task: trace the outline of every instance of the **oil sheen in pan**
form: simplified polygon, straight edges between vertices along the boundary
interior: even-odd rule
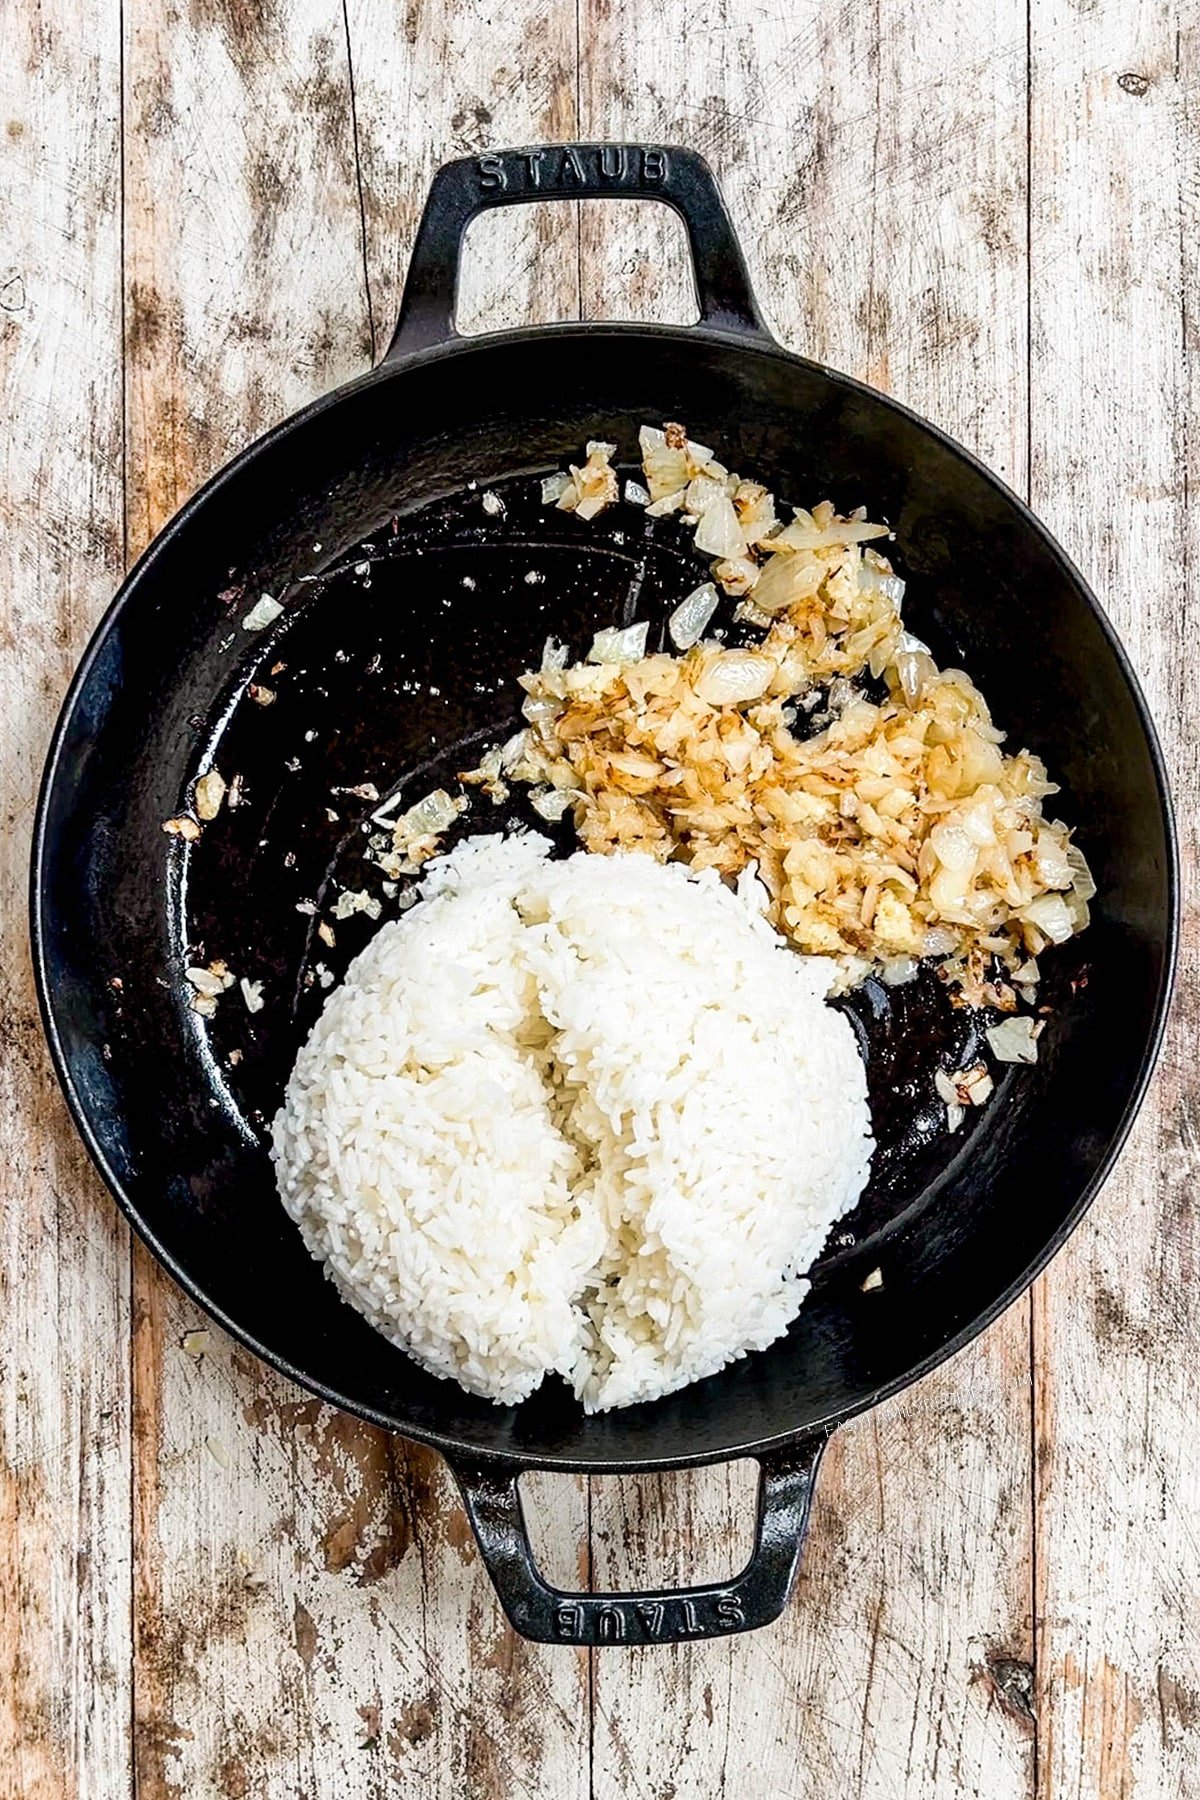
[[[195,859],[183,918],[189,958],[221,956],[238,975],[263,983],[265,1005],[257,1014],[223,1001],[209,1027],[215,1055],[245,1124],[260,1134],[278,1104],[292,1061],[328,990],[377,927],[365,912],[335,922],[332,946],[316,933],[343,888],[379,898],[384,919],[397,913],[370,854],[371,813],[398,788],[408,805],[438,785],[457,791],[456,774],[520,726],[518,673],[539,663],[546,636],[562,638],[581,657],[599,627],[649,618],[652,647],[664,641],[665,619],[680,597],[708,575],[684,528],[622,503],[588,523],[541,505],[539,480],[527,477],[464,493],[381,527],[314,580],[265,639],[252,695],[222,706],[212,758],[228,782],[239,775],[240,802],[207,837],[205,857]],[[869,1183],[856,1211],[839,1226],[818,1268],[829,1269],[935,1199],[992,1107],[1003,1106],[1024,1071],[995,1069],[996,1091],[952,1136],[932,1081],[935,1068],[959,1069],[984,1055],[983,1030],[997,1016],[955,1006],[931,967],[923,967],[915,981],[893,989],[872,978],[837,1003],[853,1021],[866,1062],[876,1147]],[[571,822],[548,827],[516,787],[500,808],[475,789],[459,833],[519,823],[552,836],[564,854],[576,846]],[[1059,1004],[1081,962],[1077,939],[1046,959],[1045,1002]],[[943,663],[959,660],[910,591],[905,615]],[[987,692],[987,671],[972,671]]]

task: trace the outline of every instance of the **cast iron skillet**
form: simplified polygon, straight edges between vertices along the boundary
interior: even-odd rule
[[[888,398],[779,348],[759,320],[738,244],[707,165],[684,148],[572,145],[450,163],[435,177],[416,243],[398,328],[381,366],[308,408],[243,453],[186,505],[137,564],[93,640],[67,699],[46,768],[31,877],[33,945],[46,1027],[67,1100],[96,1163],[136,1229],[185,1290],[258,1355],[330,1402],[437,1447],[451,1463],[499,1596],[519,1632],[576,1643],[668,1641],[755,1628],[780,1613],[794,1576],[815,1471],[830,1428],[949,1357],[1020,1292],[1068,1235],[1112,1165],[1145,1087],[1163,1027],[1176,941],[1176,863],[1167,786],[1152,726],[1122,649],[1081,577],[1027,508],[966,452]],[[681,529],[620,507],[589,526],[538,505],[536,476],[563,466],[590,437],[612,438],[631,459],[639,422],[680,419],[723,458],[797,503],[827,496],[892,523],[911,627],[978,677],[1011,737],[1044,755],[1100,885],[1091,928],[1046,960],[1050,1016],[1036,1067],[1011,1070],[968,1132],[939,1132],[930,1072],[970,1051],[979,1022],[950,1009],[933,977],[891,994],[869,983],[852,1006],[868,1057],[879,1150],[869,1193],[819,1264],[812,1294],[786,1339],[678,1396],[589,1420],[557,1382],[517,1409],[498,1409],[426,1374],[337,1299],[276,1201],[262,1131],[327,983],[370,935],[365,914],[340,923],[330,950],[299,906],[380,881],[364,858],[370,783],[417,798],[513,725],[513,678],[554,630],[581,652],[598,624],[663,613],[698,577]],[[461,239],[471,218],[494,204],[613,195],[659,197],[684,218],[701,310],[696,327],[570,324],[463,341],[452,324]],[[637,1595],[561,1594],[535,1570],[517,1492],[522,1468],[628,1472],[751,1455],[762,1465],[752,1561],[732,1582]],[[210,1024],[188,1009],[183,967],[215,954],[265,989],[261,1013],[228,993]],[[243,789],[194,846],[163,832],[211,761]],[[264,590],[285,602],[283,615],[263,633],[240,622]]]

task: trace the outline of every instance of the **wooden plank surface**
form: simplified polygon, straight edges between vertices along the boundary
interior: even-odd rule
[[[886,2],[873,10],[703,1],[684,39],[661,34],[655,14],[588,0],[584,10],[583,133],[688,139],[718,170],[766,312],[785,343],[885,387],[929,415],[1019,482],[1025,470],[1025,0],[979,9]],[[720,1791],[809,1800],[842,1791],[864,1796],[1026,1795],[1032,1787],[1033,1722],[1024,1701],[1032,1655],[1028,1316],[1018,1305],[978,1344],[911,1392],[837,1433],[823,1469],[797,1599],[778,1626],[749,1640],[699,1645],[635,1663],[596,1659],[595,1793],[672,1792],[681,1800]],[[684,1580],[698,1544],[720,1544],[727,1571],[745,1556],[753,1501],[746,1480],[723,1470],[606,1484],[592,1496],[596,1580],[620,1582],[652,1558]],[[621,218],[599,205],[584,216],[584,311],[623,310],[625,272],[640,270],[638,300],[682,317],[686,299],[655,212]],[[650,104],[637,76],[654,63]]]
[[[1163,3],[1079,11],[1065,0],[1035,0],[1032,47],[1032,500],[1088,573],[1127,645],[1158,723],[1179,801],[1185,913],[1180,986],[1164,1057],[1129,1146],[1088,1221],[1039,1285],[1035,1299],[1037,1462],[1039,1800],[1188,1796],[1200,1791],[1200,1328],[1196,1040],[1198,1029],[1196,874],[1200,665],[1194,652],[1200,439],[1196,432],[1197,170],[1200,153],[1200,41],[1194,9]]]
[[[208,1328],[150,1263],[129,1251],[52,1092],[24,964],[9,957],[0,1166],[5,1168],[0,1459],[0,1795],[335,1800],[387,1796],[872,1796],[1185,1797],[1200,1791],[1200,1575],[1195,1180],[1196,927],[1189,914],[1183,1000],[1156,1088],[1115,1181],[1029,1303],[911,1393],[838,1433],[824,1467],[798,1596],[776,1628],[750,1638],[635,1654],[535,1650],[506,1630],[439,1460],[312,1403]],[[765,310],[786,342],[891,390],[962,438],[1031,497],[1100,588],[1147,682],[1179,787],[1186,856],[1195,864],[1198,687],[1186,608],[1194,605],[1197,28],[1180,1],[1017,0],[988,9],[884,0],[874,9],[702,0],[682,20],[649,0],[528,0],[437,9],[415,0],[129,0],[43,1],[6,15],[5,183],[0,186],[0,368],[8,427],[0,474],[7,603],[0,649],[3,931],[18,938],[33,791],[54,705],[120,569],[201,478],[256,432],[366,363],[386,343],[426,182],[445,155],[575,134],[685,139],[712,159],[740,227]],[[517,208],[472,232],[459,316],[465,330],[567,315],[688,317],[678,226],[653,208]],[[751,1471],[741,1465],[682,1477],[530,1483],[535,1534],[547,1571],[562,1581],[690,1580],[733,1567],[748,1543]]]
[[[348,1800],[401,1790],[439,1796],[574,1790],[586,1766],[585,1666],[577,1657],[540,1653],[504,1631],[442,1463],[309,1400],[212,1330],[198,1355],[184,1344],[203,1319],[143,1255],[135,1263],[136,1694],[137,1794],[155,1800],[303,1794]],[[371,334],[348,37],[341,0],[292,0],[260,13],[196,3],[183,10],[145,0],[127,13],[126,75],[134,105],[126,138],[129,487],[139,545],[212,468],[259,431],[370,360]],[[426,69],[397,13],[372,20],[371,45],[385,54],[386,82],[419,88]],[[569,1543],[584,1529],[581,1491],[559,1487],[555,1524]],[[536,279],[550,292],[557,277],[574,303],[574,239],[567,257],[540,256]],[[410,179],[408,225],[450,120],[439,120]],[[368,66],[363,78],[367,133],[379,127]]]
[[[122,572],[120,143],[119,14],[116,0],[49,1],[4,13],[0,205],[0,530],[0,939],[3,943],[0,1066],[0,1792],[30,1800],[128,1792],[130,1762],[129,1313],[127,1236],[65,1117],[38,1025],[24,923],[29,845],[38,779],[55,713],[85,639]]]

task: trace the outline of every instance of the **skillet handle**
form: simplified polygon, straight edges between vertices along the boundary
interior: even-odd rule
[[[584,1645],[668,1643],[727,1636],[764,1626],[778,1617],[789,1598],[806,1531],[814,1480],[828,1436],[824,1431],[789,1445],[761,1452],[755,1541],[748,1565],[730,1581],[693,1587],[624,1594],[561,1591],[545,1581],[534,1562],[518,1488],[520,1465],[501,1459],[469,1459],[456,1454],[449,1460],[486,1565],[506,1615],[517,1633],[536,1641]]]
[[[453,339],[458,335],[454,323],[463,238],[472,219],[491,208],[535,201],[646,197],[662,201],[679,213],[687,230],[700,308],[700,323],[710,328],[769,337],[758,311],[744,258],[713,172],[698,152],[679,146],[580,143],[507,150],[449,162],[434,175],[417,234],[401,303],[399,321],[384,358],[385,362]]]

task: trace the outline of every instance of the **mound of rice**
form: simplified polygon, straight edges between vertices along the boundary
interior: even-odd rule
[[[285,1207],[341,1292],[377,1329],[428,1368],[500,1403],[519,1403],[552,1371],[566,1377],[589,1412],[651,1399],[709,1374],[783,1334],[808,1290],[803,1274],[864,1185],[872,1147],[863,1068],[850,1024],[824,1004],[834,965],[794,953],[760,915],[765,897],[749,875],[735,894],[716,877],[632,853],[551,861],[544,838],[473,838],[429,866],[418,905],[380,930],[331,997],[298,1059],[272,1133],[277,1176]]]

